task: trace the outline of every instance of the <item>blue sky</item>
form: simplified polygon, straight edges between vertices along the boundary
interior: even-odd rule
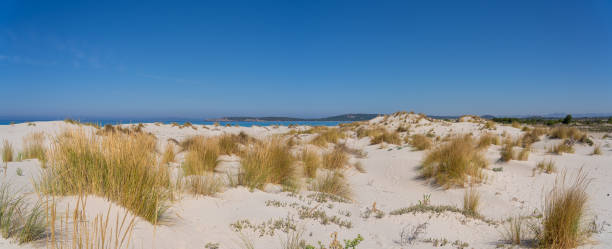
[[[483,114],[599,113],[612,111],[612,4],[606,1],[241,1],[116,1],[5,1],[0,5],[0,116],[20,116],[179,117],[212,117],[232,115],[284,115],[312,117],[346,113],[385,113],[401,110],[412,110],[434,115]]]

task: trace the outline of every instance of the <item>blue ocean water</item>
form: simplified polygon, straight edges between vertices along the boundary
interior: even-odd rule
[[[342,123],[349,123],[352,121],[263,121],[259,122],[253,121],[228,122],[220,121],[219,124],[223,126],[228,124],[232,126],[236,125],[246,127],[250,127],[254,125],[261,126],[272,126],[277,125],[281,126],[296,125],[323,126],[336,126]],[[193,124],[204,125],[211,125],[215,123],[211,121],[193,120],[170,120],[148,119],[127,120],[113,119],[81,119],[80,122],[85,123],[93,123],[102,126],[108,124],[116,125],[117,124],[126,124],[151,123],[160,122],[166,124],[170,124],[174,122],[181,124],[188,121]],[[0,125],[7,125],[15,122],[15,124],[39,121],[47,121],[58,120],[56,119],[46,119],[48,120],[40,119],[0,119]]]

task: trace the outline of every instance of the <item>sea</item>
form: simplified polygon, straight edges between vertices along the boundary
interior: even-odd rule
[[[160,122],[166,124],[176,123],[181,124],[188,122],[200,125],[212,125],[216,123],[223,126],[227,125],[249,127],[254,126],[281,126],[296,125],[319,126],[336,126],[342,123],[349,123],[353,121],[218,121],[220,122],[188,119],[137,119],[133,120],[125,119],[74,119],[82,123],[91,123],[103,126],[107,124],[115,125],[118,124],[127,124],[150,123]],[[22,118],[18,119],[8,119],[0,119],[0,125],[4,125],[42,121],[56,121],[59,119],[26,119]]]

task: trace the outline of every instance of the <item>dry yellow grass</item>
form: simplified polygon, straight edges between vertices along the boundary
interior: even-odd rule
[[[488,148],[491,144],[498,145],[501,143],[501,140],[499,136],[491,133],[485,133],[481,135],[478,141],[478,148],[483,149]]]
[[[537,163],[536,168],[537,169],[541,172],[544,172],[548,174],[556,172],[556,169],[554,161],[550,160],[548,161],[541,161]]]
[[[592,155],[602,155],[602,153],[601,149],[599,145],[596,145],[593,150]]]
[[[155,149],[156,142],[152,136],[140,133],[130,134],[115,133],[99,138],[93,134],[88,134],[80,129],[67,131],[55,138],[52,144],[50,152],[50,166],[37,185],[37,189],[43,193],[57,195],[92,194],[105,197],[116,203],[125,207],[137,215],[152,223],[156,223],[158,219],[162,214],[170,197],[169,188],[171,187],[169,173],[166,167],[158,167]]]
[[[256,140],[243,132],[238,133],[240,134],[225,134],[219,137],[218,140],[219,145],[220,153],[229,155],[234,154],[240,154],[240,144],[245,145],[251,143]]]
[[[550,130],[549,135],[552,138],[566,139],[570,138],[575,140],[578,141],[583,140],[583,139],[586,135],[587,134],[574,127],[570,127],[562,125],[563,126],[558,126]]]
[[[172,143],[168,143],[166,146],[166,148],[162,156],[161,163],[162,165],[166,165],[172,162],[175,162],[175,158],[176,156],[174,146]]]
[[[13,160],[14,151],[11,143],[10,143],[6,140],[5,139],[3,143],[2,154],[2,160],[5,162],[12,162]]]
[[[185,175],[202,175],[206,173],[214,171],[214,170],[218,163],[218,159],[220,152],[218,141],[214,138],[207,139],[201,136],[196,136],[188,139],[187,151],[182,167]]]
[[[32,133],[28,135],[23,139],[24,145],[24,149],[22,154],[25,159],[33,158],[38,159],[44,168],[46,163],[47,158],[46,153],[46,149],[44,145],[45,135],[41,132],[37,133]]]
[[[321,165],[321,160],[320,155],[316,152],[311,150],[305,149],[304,148],[301,155],[301,159],[303,163],[304,169],[304,175],[307,177],[311,178],[315,178],[317,174],[317,170]]]
[[[471,189],[465,191],[463,201],[463,208],[464,212],[465,212],[472,216],[477,216],[479,215],[478,210],[478,208],[480,204],[480,194],[476,189],[472,188],[469,188]]]
[[[470,178],[472,182],[480,182],[483,176],[481,168],[487,167],[488,163],[480,151],[476,147],[474,140],[470,135],[458,136],[450,139],[450,141],[431,150],[426,156],[422,164],[421,173],[426,178],[434,178],[438,184],[447,188],[456,185],[463,186]]]
[[[102,213],[97,215],[92,219],[88,218],[85,211],[87,203],[85,197],[80,196],[76,203],[76,207],[72,210],[67,206],[63,217],[57,217],[57,206],[54,201],[47,201],[46,207],[47,211],[46,218],[50,232],[47,242],[47,248],[76,249],[126,249],[131,248],[132,237],[136,223],[136,217],[127,212],[122,215],[116,215],[114,220],[111,220],[111,205],[107,210],[106,214]],[[58,234],[63,238],[58,238]]]
[[[328,153],[327,153],[322,156],[322,166],[327,169],[340,169],[344,167],[348,162],[348,157],[344,151],[341,148],[337,147],[332,151]]]
[[[239,184],[252,188],[263,188],[266,183],[280,184],[289,187],[295,187],[296,170],[294,166],[295,158],[291,153],[289,147],[279,138],[271,138],[271,139],[257,143],[243,153],[241,160],[241,172],[238,179]]]
[[[566,183],[566,174],[564,173],[559,176],[552,190],[545,197],[544,203],[542,227],[536,231],[536,237],[541,247],[546,248],[556,248],[561,249],[574,248],[582,244],[589,235],[585,220],[588,197],[587,191],[590,181],[581,169],[571,183]]]
[[[547,152],[559,155],[560,155],[563,153],[574,153],[573,143],[571,140],[567,140],[567,139],[562,142],[558,144],[551,147]]]
[[[411,136],[410,143],[411,146],[418,150],[426,150],[432,147],[433,144],[432,139],[422,134],[414,134],[416,135]]]
[[[346,137],[345,133],[340,129],[336,128],[329,128],[324,130],[323,130],[310,142],[313,144],[319,146],[327,146],[329,142],[330,143],[337,143],[339,139],[342,139]]]
[[[350,186],[345,178],[343,174],[337,171],[332,171],[324,174],[316,178],[316,180],[311,184],[311,190],[315,191],[334,195],[342,197],[350,200],[351,195],[351,191]]]
[[[212,175],[206,174],[208,175],[201,176],[197,175],[185,177],[185,185],[190,193],[196,195],[213,196],[221,190],[222,184],[221,180],[217,178]]]
[[[526,161],[528,160],[529,155],[531,151],[531,148],[529,147],[525,147],[527,148],[524,148],[519,152],[517,156],[517,160]]]
[[[506,162],[511,160],[515,158],[515,156],[513,148],[513,143],[509,142],[505,142],[500,151],[500,161]]]
[[[371,139],[371,143],[372,145],[377,144],[379,144],[384,142],[389,144],[393,144],[400,145],[402,141],[400,137],[398,132],[390,132],[384,129],[381,130],[381,131],[374,135]]]
[[[524,239],[526,231],[525,231],[527,227],[524,223],[525,219],[522,217],[518,216],[516,217],[510,218],[508,225],[505,227],[505,231],[504,235],[507,242],[514,245],[520,245],[521,243]]]

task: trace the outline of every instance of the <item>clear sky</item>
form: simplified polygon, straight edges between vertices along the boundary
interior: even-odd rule
[[[311,117],[347,113],[385,113],[401,110],[412,110],[434,115],[487,114],[612,113],[612,4],[608,1],[375,1],[173,1],[61,1],[22,1],[2,0],[0,6],[0,116],[30,115],[132,117],[212,117],[232,115],[285,115]]]

